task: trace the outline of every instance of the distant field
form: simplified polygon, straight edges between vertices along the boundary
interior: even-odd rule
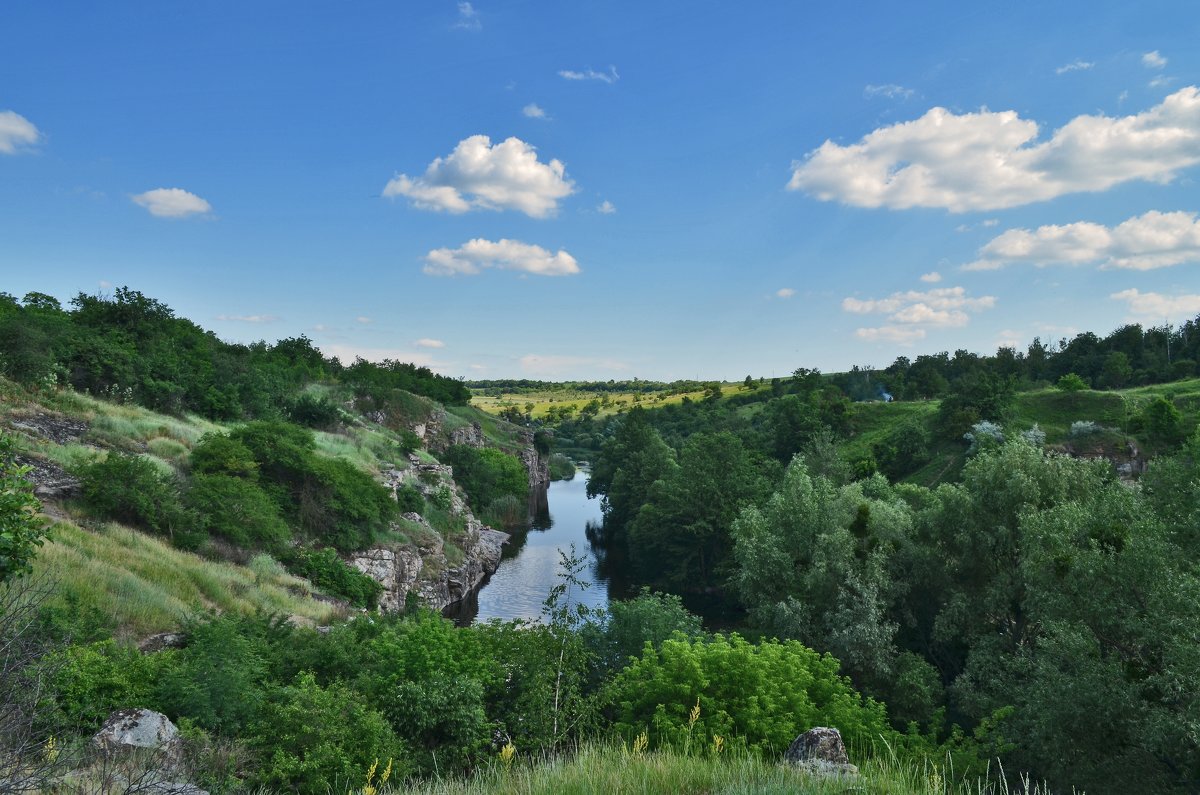
[[[500,414],[505,408],[514,407],[524,413],[530,411],[535,419],[543,419],[550,413],[568,407],[576,414],[592,400],[601,400],[601,408],[597,415],[601,417],[617,414],[639,405],[649,408],[682,403],[685,397],[693,401],[705,399],[706,391],[702,389],[685,392],[672,392],[668,390],[653,392],[609,392],[547,389],[535,392],[484,394],[486,390],[473,390],[471,405],[491,414]],[[748,391],[741,383],[721,383],[722,397]]]

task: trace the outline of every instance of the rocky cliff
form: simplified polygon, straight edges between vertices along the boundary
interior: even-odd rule
[[[403,485],[411,485],[430,498],[445,490],[450,496],[450,512],[465,519],[467,529],[457,543],[462,552],[461,561],[451,564],[441,535],[418,513],[405,514],[403,518],[425,529],[417,543],[404,545],[383,545],[353,553],[346,559],[350,565],[379,582],[384,588],[379,604],[384,612],[403,611],[409,593],[414,594],[425,606],[439,610],[462,600],[475,590],[499,566],[503,544],[509,539],[509,535],[486,526],[473,515],[459,487],[454,483],[452,469],[442,464],[423,462],[415,455],[410,457],[408,469],[384,472],[383,483],[394,491]]]

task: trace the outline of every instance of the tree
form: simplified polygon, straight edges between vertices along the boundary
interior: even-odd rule
[[[593,465],[587,485],[588,497],[602,496],[606,530],[614,541],[622,537],[626,525],[637,513],[644,503],[653,483],[667,474],[675,465],[674,452],[666,444],[656,430],[647,423],[645,410],[636,406],[626,416],[614,435],[605,442]]]
[[[39,515],[40,505],[33,493],[33,484],[24,477],[31,470],[17,464],[15,440],[6,435],[0,435],[0,585],[27,573],[37,549],[43,542],[45,522]]]

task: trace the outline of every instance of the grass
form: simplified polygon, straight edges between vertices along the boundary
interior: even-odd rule
[[[250,568],[211,560],[173,548],[164,541],[116,524],[104,524],[91,531],[67,521],[59,521],[50,529],[49,540],[35,558],[35,572],[58,584],[47,606],[56,607],[78,612],[96,610],[112,618],[121,637],[136,638],[177,628],[184,618],[208,611],[251,613],[258,611],[301,617],[319,623],[327,623],[337,616],[336,608],[309,597],[310,584],[257,557]]]
[[[476,391],[471,400],[471,405],[489,414],[497,414],[507,407],[515,407],[524,412],[527,404],[532,404],[532,416],[536,419],[544,418],[552,408],[559,409],[564,406],[573,406],[576,412],[592,400],[603,400],[607,396],[608,402],[603,404],[597,416],[604,417],[611,416],[630,409],[636,405],[653,408],[682,403],[685,397],[693,401],[703,400],[706,393],[702,390],[683,393],[671,393],[669,389],[656,392],[603,393],[577,390],[549,389],[540,391],[516,393],[503,393],[499,396],[484,394],[483,390]],[[721,388],[723,398],[747,391],[741,383],[722,383]]]
[[[1034,784],[1009,785],[1001,778],[954,785],[946,780],[945,771],[933,764],[905,764],[884,759],[871,760],[860,766],[860,776],[856,779],[817,777],[795,768],[744,755],[688,755],[667,751],[636,754],[615,746],[591,745],[568,757],[526,760],[518,758],[508,767],[498,761],[465,780],[444,779],[406,788],[405,792],[433,795],[564,795],[595,793],[622,795],[665,793],[685,795],[767,795],[842,795],[846,793],[887,795],[1049,795],[1049,790]]]

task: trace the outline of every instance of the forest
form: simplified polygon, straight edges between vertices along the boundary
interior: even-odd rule
[[[495,786],[513,771],[600,756],[607,767],[647,754],[763,774],[799,733],[818,725],[839,728],[871,792],[974,792],[998,775],[1045,783],[1042,792],[1194,792],[1200,781],[1200,569],[1200,393],[1197,321],[1172,330],[1135,327],[983,357],[963,351],[829,375],[800,367],[788,378],[746,381],[671,405],[523,424],[543,447],[588,454],[589,491],[603,499],[605,522],[593,532],[604,565],[619,566],[644,589],[600,612],[577,602],[581,558],[566,554],[540,620],[455,625],[411,599],[404,613],[379,612],[377,584],[345,565],[344,554],[409,533],[400,514],[415,511],[450,538],[458,518],[448,502],[410,488],[391,491],[325,433],[421,400],[461,406],[471,397],[466,384],[412,365],[328,360],[304,338],[245,346],[222,342],[153,299],[123,288],[110,297],[78,296],[67,310],[42,293],[0,301],[0,385],[9,421],[0,446],[0,692],[0,781],[100,790],[113,780],[87,741],[113,710],[135,706],[162,712],[178,725],[184,750],[179,775],[207,791],[361,791],[391,788]],[[64,600],[40,568],[69,536],[107,544],[124,527],[200,564],[237,564],[255,573],[237,587],[248,594],[290,575],[339,600],[343,610],[318,626],[269,609],[213,608],[226,595],[215,587],[177,616],[179,646],[144,654],[137,629],[102,603]],[[84,399],[92,406],[139,406],[160,424],[204,418],[165,468],[146,445],[110,432],[94,450],[74,450],[79,493],[58,505],[39,505],[27,476],[38,457],[12,423],[29,407],[60,414]],[[526,485],[515,459],[493,445],[440,450],[476,511],[512,509]],[[430,453],[404,428],[377,432],[390,459]],[[687,609],[696,595],[720,603],[734,619],[717,627]]]

